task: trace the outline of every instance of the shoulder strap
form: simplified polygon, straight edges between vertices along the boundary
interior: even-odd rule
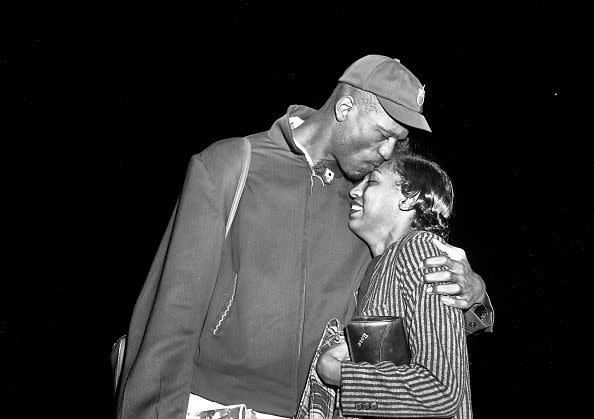
[[[243,138],[244,148],[244,153],[243,164],[230,210],[227,221],[225,231],[225,239],[227,236],[235,216],[236,211],[244,188],[249,170],[251,159],[251,144],[249,140],[245,137]]]

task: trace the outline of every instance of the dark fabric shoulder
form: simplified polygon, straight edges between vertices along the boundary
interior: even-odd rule
[[[252,157],[261,154],[271,144],[270,139],[265,131],[243,137],[234,137],[217,141],[213,143],[199,153],[192,156],[192,159],[197,159],[203,162],[209,172],[216,178],[226,175],[230,167],[240,160],[243,153],[243,138],[246,138],[250,142],[252,150]]]
[[[204,179],[199,179],[195,178],[193,166],[202,166],[206,170],[197,173],[206,174],[210,177],[209,181],[211,186],[205,193],[207,192],[214,196],[223,203],[224,213],[228,214],[234,194],[237,188],[238,183],[243,165],[245,153],[245,144],[242,137],[236,137],[215,142],[198,154],[192,156],[186,178],[186,184],[190,182],[204,182]]]
[[[215,142],[198,154],[192,156],[192,160],[201,160],[209,172],[213,174],[214,177],[218,177],[217,174],[222,176],[229,166],[234,164],[237,160],[241,158],[243,147],[242,137],[235,137]]]

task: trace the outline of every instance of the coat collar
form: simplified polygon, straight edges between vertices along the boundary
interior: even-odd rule
[[[285,143],[292,152],[300,157],[305,155],[296,145],[290,125],[289,118],[294,117],[298,117],[305,120],[312,116],[316,111],[315,109],[301,105],[291,105],[285,114],[275,122],[269,131],[268,134],[272,141],[280,145]],[[342,177],[342,173],[340,170],[336,161],[332,159],[323,159],[314,161],[314,168],[317,174],[323,174],[327,168],[334,172],[336,177]]]

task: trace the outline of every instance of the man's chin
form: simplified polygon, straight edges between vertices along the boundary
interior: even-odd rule
[[[353,182],[357,182],[361,181],[364,177],[366,175],[359,173],[361,172],[344,172],[344,177]]]
[[[337,161],[338,165],[342,172],[345,177],[349,180],[354,182],[358,182],[362,180],[365,176],[375,169],[376,166],[370,163],[364,162],[366,163],[358,162],[354,158],[351,164],[341,165],[339,161]]]
[[[364,168],[352,169],[343,170],[343,173],[346,178],[352,181],[357,182],[361,181],[365,176],[373,170],[373,166],[369,165]]]

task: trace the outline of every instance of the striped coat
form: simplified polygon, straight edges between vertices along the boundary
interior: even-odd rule
[[[426,257],[442,254],[431,241],[436,235],[423,231],[412,231],[399,242],[389,246],[374,266],[365,295],[360,295],[357,311],[366,316],[403,316],[412,357],[409,365],[396,366],[388,361],[373,365],[366,363],[355,364],[349,361],[342,362],[341,381],[341,407],[343,416],[424,417],[472,418],[468,360],[463,312],[442,304],[437,296],[427,294],[427,285],[422,282],[423,273],[422,262]]]

